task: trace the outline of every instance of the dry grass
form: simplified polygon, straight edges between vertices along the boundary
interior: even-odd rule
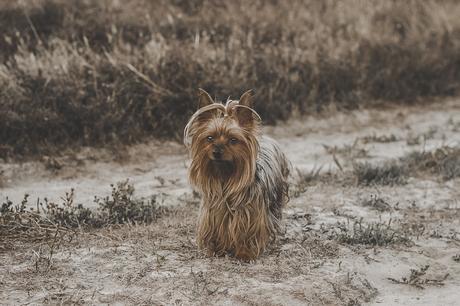
[[[444,285],[444,282],[449,275],[450,274],[445,274],[439,278],[429,278],[425,275],[430,266],[426,265],[418,269],[411,269],[409,277],[403,277],[399,280],[392,278],[387,278],[394,283],[408,285],[413,286],[419,289],[424,289],[426,285],[431,285],[440,286]]]
[[[460,148],[454,147],[449,147],[445,146],[432,151],[413,152],[406,155],[397,160],[390,160],[378,165],[372,164],[367,162],[363,163],[355,163],[353,167],[356,180],[359,185],[371,185],[375,184],[384,185],[388,185],[405,184],[408,177],[413,177],[427,175],[433,175],[441,177],[445,181],[460,177]]]
[[[182,207],[151,225],[129,226],[117,226],[100,229],[89,235],[79,235],[73,245],[54,246],[51,256],[48,244],[18,249],[5,258],[7,266],[21,265],[5,276],[5,290],[12,292],[7,298],[35,303],[68,304],[98,304],[102,303],[115,304],[137,303],[141,305],[173,300],[178,304],[196,305],[201,304],[243,303],[252,305],[273,304],[278,296],[283,296],[281,303],[288,304],[292,302],[322,304],[346,304],[352,301],[358,305],[370,301],[378,291],[361,275],[340,271],[330,274],[330,266],[338,264],[340,254],[337,242],[327,240],[314,231],[299,233],[298,222],[309,222],[304,218],[295,215],[296,222],[289,222],[287,231],[275,245],[254,263],[242,263],[230,258],[208,258],[198,250],[194,241],[194,231],[197,211],[190,211],[190,207]],[[37,253],[31,258],[28,253]]]
[[[359,146],[358,138],[357,140],[353,142],[354,143],[350,145],[346,144],[342,146],[331,146],[323,145],[324,148],[327,153],[333,155],[333,156],[337,155],[341,155],[342,156],[346,159],[350,161],[352,161],[356,159],[368,157],[368,150]]]
[[[256,108],[267,123],[288,119],[293,112],[307,113],[320,111],[333,103],[340,109],[348,109],[383,101],[402,103],[417,103],[422,97],[455,95],[458,90],[460,53],[458,5],[455,1],[337,1],[255,1],[251,2],[235,1],[222,3],[213,0],[171,1],[160,0],[92,1],[39,0],[31,2],[6,2],[0,5],[0,85],[2,89],[0,96],[0,157],[9,157],[42,153],[57,153],[63,148],[85,145],[100,145],[119,142],[128,143],[149,137],[179,138],[187,118],[195,109],[196,88],[201,87],[220,98],[238,94],[251,87],[257,92]]]
[[[60,236],[61,233],[72,233],[72,231],[62,226],[47,216],[40,213],[38,203],[37,205],[37,209],[31,208],[27,209],[28,201],[28,195],[25,195],[23,200],[20,204],[15,205],[7,199],[1,206],[0,213],[0,235],[3,243],[0,251],[4,251],[4,248],[8,248],[7,241],[17,241],[21,240],[34,241],[47,241],[56,237]]]
[[[352,145],[346,145],[342,147],[332,147],[324,146],[328,153],[333,156],[333,160],[338,167],[338,171],[334,172],[328,171],[322,171],[323,166],[318,166],[309,171],[302,171],[298,169],[292,189],[291,195],[296,197],[303,193],[311,186],[320,183],[331,184],[371,186],[374,185],[388,185],[390,186],[406,184],[410,177],[422,177],[427,175],[431,175],[439,178],[445,181],[460,177],[460,148],[452,147],[441,147],[432,151],[416,151],[409,153],[398,159],[392,159],[377,163],[373,162],[361,162],[355,160],[360,158],[367,153],[364,149],[360,149],[355,143]],[[382,210],[391,209],[384,200],[377,197],[372,198],[368,201],[364,201],[363,205],[372,207],[378,210]],[[336,157],[336,154],[340,154],[348,161],[352,163],[352,170],[344,169]]]
[[[295,180],[289,190],[289,195],[292,197],[299,197],[302,193],[306,192],[308,188],[315,185],[319,183],[324,183],[328,184],[338,182],[340,179],[339,174],[328,171],[322,171],[323,166],[318,166],[308,171],[304,171],[296,168],[296,173]]]

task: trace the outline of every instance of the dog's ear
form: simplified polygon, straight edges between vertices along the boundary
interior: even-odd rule
[[[239,100],[239,104],[247,107],[252,108],[253,94],[253,93],[252,89],[243,93]]]
[[[200,88],[199,89],[199,104],[198,102],[199,110],[198,108],[196,119],[197,123],[201,124],[205,123],[212,118],[222,111],[215,103],[215,102],[208,93],[204,90]],[[222,107],[223,109],[223,105],[219,105]]]
[[[235,112],[236,118],[240,126],[244,128],[253,128],[255,124],[254,116],[254,112],[252,110],[252,101],[253,99],[252,90],[249,90],[242,94],[242,95],[239,100],[238,106],[236,107]]]
[[[201,108],[208,105],[213,104],[214,102],[210,95],[203,89],[199,88],[199,100],[198,107]]]

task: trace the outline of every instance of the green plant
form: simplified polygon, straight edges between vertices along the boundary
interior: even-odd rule
[[[126,181],[120,182],[115,185],[111,185],[112,189],[111,196],[102,199],[96,197],[95,202],[98,206],[98,217],[103,223],[110,224],[139,223],[150,223],[154,221],[162,210],[158,207],[156,197],[155,195],[148,201],[138,200],[133,198],[134,188],[127,179]]]

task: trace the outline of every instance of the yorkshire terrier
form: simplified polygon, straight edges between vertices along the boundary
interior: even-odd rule
[[[200,89],[198,111],[193,114],[184,131],[184,142],[189,151],[191,159],[189,170],[189,179],[192,185],[200,191],[202,198],[199,220],[197,242],[200,249],[204,249],[209,256],[217,256],[230,255],[242,260],[254,260],[264,251],[268,243],[273,240],[279,230],[283,206],[287,203],[289,163],[276,141],[261,135],[260,126],[260,117],[252,107],[252,91],[245,92],[238,101],[229,99],[225,104],[215,102],[206,91]]]

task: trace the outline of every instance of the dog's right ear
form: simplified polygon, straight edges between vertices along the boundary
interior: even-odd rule
[[[210,95],[203,89],[199,88],[199,100],[198,107],[201,108],[214,103],[214,102]]]

